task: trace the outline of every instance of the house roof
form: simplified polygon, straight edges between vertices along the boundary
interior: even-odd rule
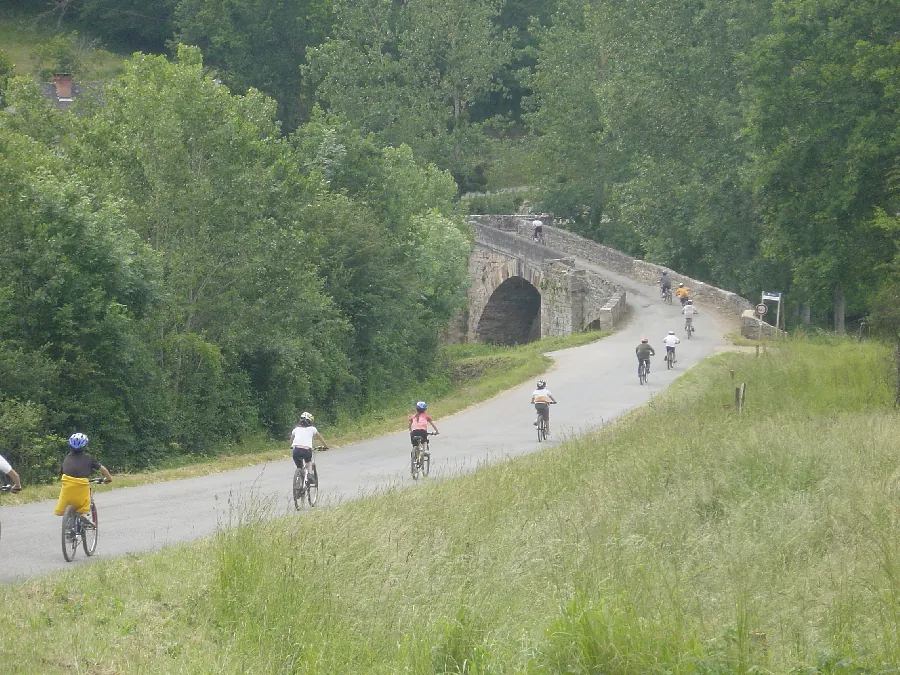
[[[71,104],[74,99],[89,93],[96,95],[99,98],[102,94],[103,82],[77,83],[73,82],[71,86],[71,97],[67,98],[60,98],[58,94],[57,85],[52,83],[40,83],[39,85],[45,97],[51,100],[54,106],[59,109],[65,109]]]

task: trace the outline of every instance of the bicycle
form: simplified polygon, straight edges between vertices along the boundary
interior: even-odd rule
[[[293,498],[295,509],[300,511],[305,501],[311,507],[315,507],[318,499],[319,485],[317,468],[314,464],[311,474],[306,468],[306,461],[302,466],[296,468],[293,479],[292,490]],[[316,446],[312,449],[316,452],[326,450],[328,446]]]
[[[673,302],[673,297],[672,292],[670,287],[666,287],[662,289],[661,294],[663,302],[671,305]]]
[[[547,426],[547,421],[543,415],[539,415],[539,419],[537,427],[538,442],[542,442],[543,440],[547,440],[549,434]],[[548,404],[549,405],[555,404],[551,400]]]
[[[666,358],[667,369],[672,370],[670,369],[674,369],[675,355],[674,349],[667,349],[666,355],[665,360]]]
[[[61,537],[63,555],[66,562],[70,562],[74,559],[80,542],[86,555],[91,557],[95,553],[99,537],[99,525],[97,509],[94,498],[93,484],[104,484],[108,482],[106,478],[100,477],[89,479],[90,489],[90,511],[86,514],[77,513],[75,507],[71,504],[67,506],[63,515]]]
[[[641,359],[639,363],[638,374],[639,379],[639,383],[642,385],[646,384],[648,380],[649,370],[649,359]]]
[[[539,244],[543,244],[545,243],[544,236],[542,232],[537,232],[539,233],[534,233],[533,238],[533,243]]]
[[[684,328],[687,335],[687,339],[691,339],[691,336],[695,329],[694,329],[691,317],[686,317],[685,322],[685,326]]]
[[[416,436],[413,441],[414,445],[411,454],[411,463],[410,463],[412,479],[417,480],[420,473],[423,477],[427,477],[430,472],[430,444],[427,437]],[[434,433],[428,433],[427,436],[434,436]]]

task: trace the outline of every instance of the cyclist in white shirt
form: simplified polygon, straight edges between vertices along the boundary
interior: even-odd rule
[[[549,403],[557,403],[549,389],[546,388],[546,382],[540,379],[537,383],[537,389],[532,393],[531,402],[534,406],[537,414],[537,418],[533,426],[537,426],[541,418],[545,420],[547,432],[549,435]]]
[[[688,326],[692,326],[693,315],[694,317],[696,310],[693,304],[693,301],[689,299],[686,304],[683,308],[682,312],[685,317],[685,330],[688,330]]]
[[[314,417],[309,412],[303,412],[300,417],[298,424],[292,431],[291,438],[292,457],[297,468],[301,468],[301,462],[305,462],[310,481],[316,475],[314,470],[315,466],[312,456],[313,441],[318,436],[323,446],[327,445],[321,435],[313,424]]]
[[[21,490],[21,485],[20,478],[18,474],[4,457],[0,456],[0,472],[9,476],[13,481],[12,491],[17,492]]]
[[[669,331],[667,335],[664,337],[663,342],[666,347],[666,352],[667,354],[671,351],[673,355],[673,363],[674,361],[675,346],[680,343],[680,339],[676,336],[674,331]]]

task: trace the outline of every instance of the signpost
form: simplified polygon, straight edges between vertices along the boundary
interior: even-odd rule
[[[768,300],[777,302],[775,330],[775,337],[777,338],[780,322],[782,299],[782,292],[774,292],[762,291],[761,303],[757,307],[757,311],[761,317],[768,311],[764,301]]]

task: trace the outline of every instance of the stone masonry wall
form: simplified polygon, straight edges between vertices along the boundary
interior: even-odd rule
[[[538,248],[543,246],[531,243],[532,234],[531,221],[538,217],[545,223],[543,228],[547,242],[554,252],[581,258],[602,265],[636,280],[652,284],[657,284],[663,270],[668,270],[673,284],[683,283],[691,288],[693,297],[703,304],[739,317],[745,310],[753,308],[751,303],[737,294],[680,274],[662,266],[634,258],[623,253],[548,224],[553,220],[545,215],[469,215],[469,220],[481,226],[515,234]]]
[[[541,296],[540,336],[568,335],[591,326],[611,329],[623,319],[625,308],[625,290],[592,271],[575,269],[574,261],[556,250],[531,242],[529,238],[515,236],[516,232],[487,226],[476,221],[471,223],[475,232],[476,246],[469,263],[469,276],[473,283],[469,291],[467,334],[469,340],[476,339],[483,313],[495,290],[506,280],[513,276],[522,277],[537,288]]]

